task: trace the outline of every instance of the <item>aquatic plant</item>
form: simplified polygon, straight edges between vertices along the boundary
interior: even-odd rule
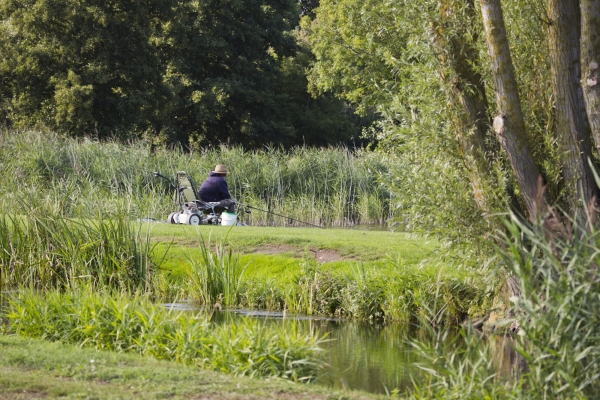
[[[600,325],[598,310],[600,306],[600,275],[598,271],[600,252],[600,231],[593,213],[571,216],[553,210],[543,219],[530,223],[515,215],[511,215],[506,223],[507,231],[501,235],[497,252],[503,268],[498,269],[499,277],[512,279],[513,289],[511,318],[504,321],[505,326],[512,325],[518,334],[509,339],[513,354],[508,371],[499,371],[494,361],[505,352],[494,344],[503,338],[483,337],[468,327],[462,331],[461,338],[467,346],[448,347],[443,340],[436,340],[434,346],[426,346],[418,342],[412,342],[416,348],[431,359],[433,367],[428,367],[429,378],[424,381],[415,379],[415,389],[409,396],[421,399],[487,398],[530,399],[548,398],[557,399],[581,399],[596,398],[600,387]],[[438,338],[448,334],[448,329],[430,329]],[[429,310],[429,314],[433,319],[436,313]]]
[[[91,347],[101,350],[137,353],[197,366],[201,368],[247,376],[278,377],[301,382],[312,380],[322,365],[319,344],[322,340],[317,334],[303,335],[294,330],[285,330],[281,327],[268,327],[255,320],[247,319],[240,323],[228,323],[220,326],[210,322],[206,315],[170,311],[162,306],[153,304],[142,296],[129,296],[85,291],[69,294],[62,294],[54,291],[41,295],[28,291],[22,291],[10,300],[5,316],[8,321],[5,329],[10,333]]]
[[[514,313],[520,325],[519,334],[523,337],[517,346],[527,362],[529,371],[526,375],[527,385],[536,388],[541,396],[557,398],[595,398],[600,389],[600,278],[598,267],[600,260],[600,230],[593,211],[589,213],[563,219],[562,223],[551,229],[542,221],[532,224],[525,222],[513,215],[507,224],[508,232],[503,237],[506,248],[500,250],[504,263],[516,281],[519,293],[510,299],[515,303]],[[557,212],[550,215],[558,219]]]

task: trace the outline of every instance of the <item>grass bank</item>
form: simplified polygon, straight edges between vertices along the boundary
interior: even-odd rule
[[[280,327],[264,326],[252,319],[217,326],[205,315],[171,311],[142,297],[86,292],[71,294],[52,292],[43,295],[25,291],[11,297],[6,308],[0,315],[5,322],[0,330],[6,333],[67,343],[103,350],[137,353],[160,359],[171,360],[205,369],[215,370],[241,376],[274,377],[299,382],[308,382],[314,379],[321,366],[319,343],[323,340],[317,334],[303,335],[294,330],[285,330]]]
[[[485,311],[491,301],[491,293],[487,292],[483,277],[474,267],[458,263],[435,239],[398,232],[303,228],[239,227],[200,226],[195,227],[156,224],[151,227],[153,239],[161,242],[153,248],[153,258],[159,260],[168,277],[158,289],[164,298],[188,298],[209,306],[214,305],[281,310],[297,313],[397,322],[413,321],[432,312],[446,316],[446,322],[456,323]],[[210,289],[205,283],[215,280],[218,290]]]
[[[230,375],[134,354],[102,351],[61,343],[15,336],[0,335],[0,398],[13,400],[40,398],[52,399],[57,398],[69,399],[82,398],[113,399],[133,398],[146,399],[182,399],[199,398],[215,400],[228,399],[281,399],[285,400],[308,399],[380,399],[384,397],[360,392],[338,391],[315,385],[300,385],[277,379],[268,380],[245,377],[234,377]]]
[[[434,239],[391,231],[364,231],[339,229],[201,226],[197,227],[156,223],[130,223],[124,214],[100,215],[95,219],[72,219],[63,217],[41,206],[36,212],[19,218],[0,212],[0,289],[11,290],[27,287],[42,290],[75,290],[88,287],[97,290],[111,289],[131,292],[140,291],[152,296],[156,301],[193,300],[203,305],[270,309],[314,315],[330,315],[347,318],[408,322],[433,311],[446,317],[446,321],[454,324],[485,311],[491,299],[480,273],[472,266],[457,264],[450,254],[442,257],[441,244]]]

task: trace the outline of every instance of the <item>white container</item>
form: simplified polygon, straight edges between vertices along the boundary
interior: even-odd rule
[[[224,226],[230,226],[235,224],[237,218],[237,214],[234,213],[224,212],[221,215],[221,225]]]

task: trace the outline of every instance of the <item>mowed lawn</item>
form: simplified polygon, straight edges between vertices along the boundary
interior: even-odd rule
[[[191,258],[200,257],[201,242],[215,246],[221,245],[230,246],[233,252],[239,256],[242,263],[247,265],[245,273],[246,278],[261,277],[277,278],[292,275],[300,270],[304,261],[308,259],[315,259],[322,270],[334,273],[347,273],[353,265],[362,264],[382,273],[387,269],[406,268],[415,268],[436,269],[441,267],[438,256],[441,245],[436,239],[401,232],[328,228],[324,229],[314,228],[238,226],[229,227],[206,225],[197,226],[175,225],[158,223],[146,225],[150,230],[150,237],[155,246],[153,252],[154,259],[165,269],[171,271],[176,276],[180,274]],[[453,268],[444,268],[449,271]]]

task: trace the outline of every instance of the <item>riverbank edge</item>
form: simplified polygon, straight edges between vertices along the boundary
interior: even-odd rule
[[[32,339],[11,335],[0,335],[0,399],[99,398],[106,399],[129,398],[151,399],[167,397],[171,399],[324,399],[383,399],[383,396],[354,391],[341,391],[314,384],[295,384],[277,379],[261,379],[245,377],[234,377],[230,375],[196,368],[140,355],[102,351],[38,339]]]

